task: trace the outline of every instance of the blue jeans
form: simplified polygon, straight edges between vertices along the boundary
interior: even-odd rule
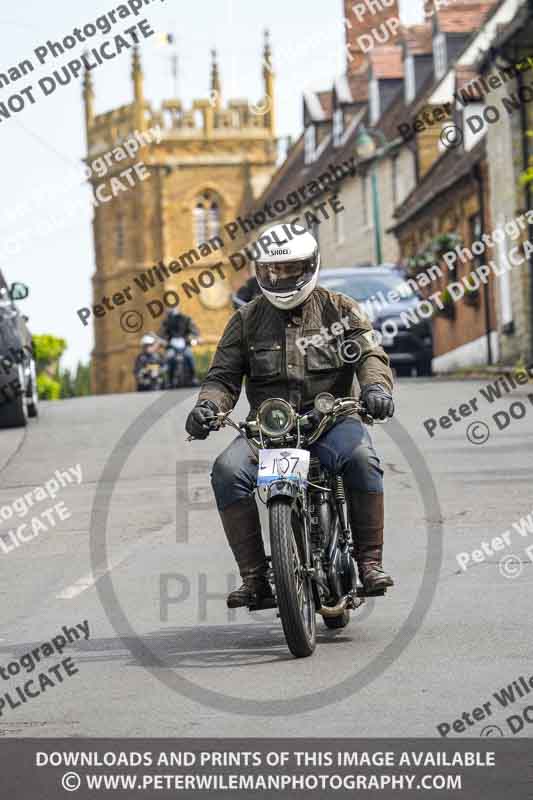
[[[322,465],[331,473],[342,475],[346,489],[353,489],[383,494],[383,473],[367,429],[358,418],[349,417],[341,420],[310,447],[311,457],[318,457]],[[222,511],[236,502],[252,494],[256,486],[258,465],[252,462],[252,454],[243,437],[239,436],[219,455],[214,464],[211,476],[212,485],[218,509]]]

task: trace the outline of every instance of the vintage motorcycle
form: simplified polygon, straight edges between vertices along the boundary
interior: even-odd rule
[[[342,477],[333,475],[324,469],[317,458],[310,458],[309,447],[341,417],[356,413],[369,425],[374,422],[360,402],[353,398],[334,398],[331,394],[321,393],[315,398],[314,410],[299,416],[289,403],[282,399],[267,399],[258,410],[257,417],[237,425],[229,418],[229,412],[216,415],[211,425],[213,431],[229,425],[244,436],[258,465],[257,490],[259,498],[268,506],[271,549],[269,579],[272,583],[284,632],[289,649],[296,658],[310,656],[316,648],[316,613],[320,614],[329,629],[345,628],[350,619],[350,612],[366,602],[362,587],[358,582],[356,564],[353,557],[354,546],[347,514],[345,492]]]
[[[137,391],[156,391],[161,390],[165,387],[166,379],[166,366],[158,361],[154,361],[144,365],[138,372],[136,376]]]
[[[167,387],[173,389],[192,385],[192,375],[185,359],[185,352],[188,346],[187,340],[183,337],[171,337],[166,346],[165,358],[167,365]],[[198,340],[192,339],[190,342],[191,345],[197,344]]]

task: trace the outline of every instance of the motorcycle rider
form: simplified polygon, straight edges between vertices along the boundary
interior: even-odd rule
[[[177,308],[172,308],[163,322],[160,331],[160,336],[168,342],[173,338],[181,338],[185,339],[187,346],[184,352],[184,357],[185,363],[190,375],[192,385],[198,385],[196,378],[195,362],[192,350],[190,346],[191,340],[199,336],[199,331],[192,318],[183,313]],[[169,360],[169,378],[170,386],[174,386],[175,366],[175,361]]]
[[[137,356],[134,363],[133,373],[137,381],[142,370],[150,364],[158,363],[162,366],[164,362],[159,350],[161,342],[158,336],[153,333],[148,333],[143,335],[140,341],[141,351]]]
[[[196,403],[186,422],[187,433],[202,440],[209,435],[214,414],[231,410],[239,398],[243,377],[246,377],[246,392],[251,408],[249,417],[255,417],[259,405],[267,398],[283,397],[301,414],[312,408],[316,394],[327,391],[338,397],[352,396],[354,373],[361,387],[361,399],[372,416],[380,420],[393,416],[392,377],[387,354],[375,343],[371,322],[353,298],[317,286],[320,263],[319,246],[311,233],[293,224],[273,226],[256,242],[256,274],[262,295],[235,311],[225,329]],[[377,594],[394,583],[382,566],[384,518],[383,473],[369,435],[358,415],[341,419],[309,449],[329,471],[343,475],[360,579],[367,594]],[[212,484],[224,531],[239,568],[243,585],[228,596],[228,607],[260,605],[273,599],[266,573],[268,569],[254,494],[257,467],[243,438],[238,436],[215,461],[212,473]],[[332,337],[329,332],[340,329],[343,333]]]

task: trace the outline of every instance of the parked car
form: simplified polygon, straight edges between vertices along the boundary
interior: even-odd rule
[[[420,301],[421,297],[406,284],[406,276],[401,270],[394,266],[352,267],[320,270],[319,283],[330,290],[341,292],[362,303],[374,300],[379,301],[373,306],[374,312],[373,327],[381,333],[382,327],[386,320],[393,320],[399,332],[394,336],[388,334],[386,329],[382,336],[382,345],[390,359],[392,367],[397,370],[424,376],[431,375],[431,368],[433,353],[433,342],[431,321],[421,319],[419,323],[406,326],[401,317],[402,312],[412,310]],[[398,295],[401,286],[401,297],[393,302],[389,298],[389,294],[394,292]]]
[[[38,399],[35,357],[32,337],[27,325],[27,317],[21,314],[15,303],[29,296],[29,288],[23,283],[14,283],[9,287],[0,270],[0,427],[6,428],[26,426],[29,417],[38,417]]]

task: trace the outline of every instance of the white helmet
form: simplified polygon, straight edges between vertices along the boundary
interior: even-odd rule
[[[256,277],[263,295],[278,309],[292,309],[304,302],[316,286],[320,264],[320,257],[318,243],[312,234],[301,226],[276,225],[266,231],[259,239],[260,253],[255,260]]]
[[[157,337],[154,334],[148,333],[142,336],[140,343],[142,347],[150,346],[154,345],[157,341]]]

